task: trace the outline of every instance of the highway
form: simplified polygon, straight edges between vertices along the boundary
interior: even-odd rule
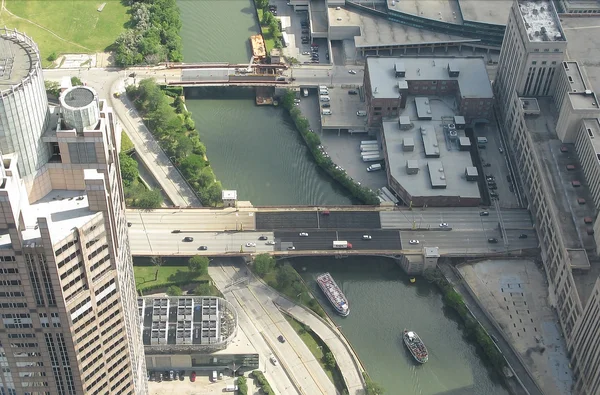
[[[246,269],[234,264],[223,264],[216,267],[210,267],[209,274],[227,299],[234,305],[240,317],[240,325],[259,353],[264,372],[280,394],[290,394],[295,393],[336,395],[336,389],[308,348],[296,333],[273,302],[273,298],[278,296],[251,275],[246,276]],[[278,361],[276,365],[268,361],[271,355],[275,356]],[[277,340],[280,334],[287,340],[283,344]],[[248,281],[231,286],[229,285],[246,278]],[[299,387],[300,391],[294,389],[294,385]]]

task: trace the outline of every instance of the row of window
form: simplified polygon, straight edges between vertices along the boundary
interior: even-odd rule
[[[64,252],[77,243],[78,243],[79,240],[76,238],[73,240],[68,242],[56,250],[55,249],[55,254],[57,257]]]
[[[17,286],[21,285],[21,281],[19,280],[0,280],[0,286]]]
[[[59,262],[58,265],[57,265],[59,269],[63,267],[64,265],[68,263],[72,260],[81,255],[81,252],[78,248],[77,250]]]

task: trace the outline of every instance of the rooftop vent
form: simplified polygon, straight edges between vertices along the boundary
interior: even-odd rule
[[[593,91],[592,93],[592,90],[588,90],[590,89],[586,90],[585,91],[585,95],[592,95]]]

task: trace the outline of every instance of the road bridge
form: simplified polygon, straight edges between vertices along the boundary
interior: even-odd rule
[[[386,211],[380,208],[357,207],[329,209],[326,216],[320,208],[242,209],[161,209],[148,212],[137,210],[127,210],[127,218],[131,225],[129,229],[131,251],[134,256],[171,255],[187,256],[202,254],[209,256],[222,255],[244,255],[258,253],[269,253],[280,256],[355,254],[374,255],[419,255],[425,247],[438,247],[441,256],[458,256],[473,257],[518,254],[538,247],[538,241],[528,211],[521,209],[506,209],[499,212],[489,211],[487,216],[480,216],[481,210],[476,208],[430,208],[424,211],[403,209]],[[344,240],[353,244],[353,250],[332,250],[333,240]],[[266,240],[258,240],[262,235],[275,244],[266,244]],[[499,229],[500,216],[505,229]],[[363,239],[363,235],[370,235],[370,239]],[[304,232],[309,236],[299,236]]]

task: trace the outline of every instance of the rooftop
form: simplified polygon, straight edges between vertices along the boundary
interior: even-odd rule
[[[434,32],[405,25],[367,14],[355,12],[342,7],[338,10],[331,6],[328,10],[331,35],[339,39],[353,39],[355,44],[358,49],[366,47],[398,46],[440,43],[471,42],[479,41],[458,36]]]
[[[594,92],[587,90],[582,92],[569,92],[568,95],[574,109],[585,110],[593,110],[599,108],[597,98]]]
[[[34,42],[28,37],[18,32],[9,30],[5,28],[0,28],[0,91],[3,91],[19,84],[28,76],[30,72],[34,70],[40,62],[38,50]]]
[[[528,33],[529,40],[537,42],[546,41],[565,41],[566,39],[558,18],[557,13],[551,0],[518,0],[519,9]]]
[[[237,190],[222,190],[222,199],[225,200],[237,200]]]
[[[433,120],[418,120],[414,97],[408,96],[407,105],[402,114],[409,115],[414,126],[409,130],[400,130],[397,120],[383,121],[383,132],[386,143],[388,162],[388,168],[391,174],[411,196],[459,196],[467,198],[480,198],[478,183],[466,180],[465,169],[473,166],[469,151],[459,151],[458,140],[451,140],[442,126],[442,118],[448,119],[455,115],[448,104],[453,102],[453,97],[440,97],[430,101],[433,116]],[[403,142],[406,137],[412,138],[415,142],[413,151],[404,151]],[[407,174],[407,161],[412,161],[418,168],[418,174]],[[433,149],[438,153],[439,157],[425,158],[426,147]],[[458,131],[457,138],[464,137],[464,131]]]
[[[387,0],[388,9],[406,13],[445,22],[451,23],[462,24],[462,20],[459,9],[455,6],[455,2],[450,0],[428,0],[426,3],[421,0]]]
[[[377,98],[398,97],[398,90],[397,85],[399,81],[405,80],[409,81],[428,80],[442,81],[457,80],[462,98],[492,98],[493,94],[483,57],[447,57],[439,56],[437,57],[367,57],[367,63],[372,89],[378,91],[373,93],[373,97]],[[403,63],[405,68],[405,77],[396,77],[394,65],[399,61]],[[459,70],[458,77],[450,77],[448,71],[449,64]]]
[[[563,68],[568,78],[572,92],[582,92],[590,88],[588,88],[580,68],[578,62],[572,61],[564,61],[563,64]]]
[[[465,21],[470,21],[500,25],[506,25],[509,17],[511,7],[514,1],[515,0],[495,0],[491,8],[489,2],[478,0],[458,0],[463,17]]]
[[[83,86],[75,86],[66,91],[62,94],[60,98],[61,104],[66,105],[73,108],[79,108],[84,107],[88,105],[93,102],[96,95],[94,91],[90,88]]]

